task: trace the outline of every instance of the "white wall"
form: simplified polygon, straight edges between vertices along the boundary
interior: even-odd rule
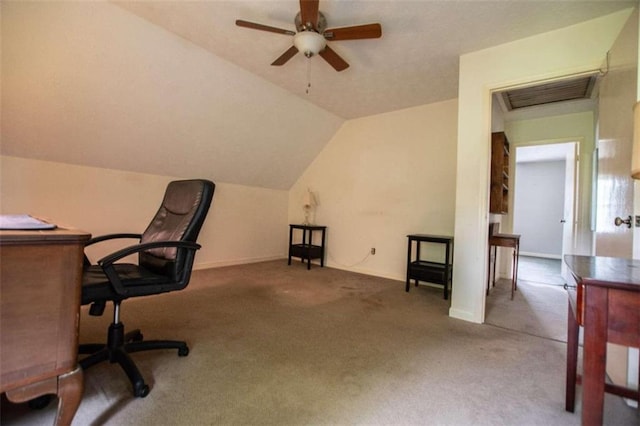
[[[636,180],[634,184],[634,215],[640,215],[640,180]],[[634,251],[633,258],[640,259],[640,228],[634,228],[634,242],[633,246]],[[636,98],[639,103],[640,101],[640,66],[637,67],[637,89]],[[638,56],[640,59],[640,31],[638,31]],[[634,149],[634,155],[640,155],[640,149]],[[640,13],[638,13],[638,27],[640,30]],[[640,129],[634,129],[634,132],[640,132]]]
[[[515,186],[513,215],[514,219],[513,232],[521,235],[520,244],[520,254],[529,255],[560,258],[562,253],[562,247],[563,227],[560,221],[564,217],[565,161],[538,161],[536,162],[525,162],[516,164],[516,175],[517,185]]]
[[[450,316],[477,322],[484,321],[484,308],[487,250],[488,196],[491,120],[491,91],[535,81],[542,81],[572,74],[598,70],[608,50],[631,13],[630,9],[569,27],[461,56],[460,63],[456,195],[455,239],[456,243],[454,263],[452,305],[450,309]]]
[[[640,360],[640,350],[632,348],[629,351],[628,383],[631,384],[635,379],[639,377],[640,362],[634,362],[634,360]],[[640,215],[640,181],[636,181],[634,185],[634,215]],[[640,259],[640,228],[635,227],[634,230],[634,250],[633,259]],[[638,66],[637,90],[636,99],[640,102],[640,66]],[[640,31],[638,31],[638,56],[640,59]],[[638,27],[640,30],[640,13],[638,13]],[[640,155],[640,151],[636,150],[634,155]],[[640,129],[633,129],[637,133]],[[640,388],[640,383],[637,384]]]
[[[143,173],[182,176],[199,175],[214,180],[242,185],[288,190],[345,120],[225,60],[171,32],[106,1],[74,1],[28,2],[0,2],[2,29],[2,106],[1,153],[5,155]],[[306,135],[292,146],[292,135]]]
[[[406,272],[407,233],[453,234],[454,224],[456,133],[457,100],[442,102],[349,121],[342,127],[291,189],[289,201],[289,219],[292,224],[303,220],[302,201],[304,192],[309,188],[316,194],[319,202],[314,223],[327,226],[328,266],[403,280]],[[372,247],[376,247],[376,255],[368,255]]]
[[[0,156],[0,212],[4,214],[26,213],[47,218],[62,226],[69,226],[91,232],[94,236],[116,232],[142,232],[156,212],[167,184],[176,177],[136,173],[5,156]],[[288,191],[283,191],[216,182],[216,188],[211,208],[199,238],[199,243],[203,246],[196,256],[196,267],[201,268],[284,258],[286,251],[286,240]],[[93,260],[109,252],[110,245],[90,252]]]

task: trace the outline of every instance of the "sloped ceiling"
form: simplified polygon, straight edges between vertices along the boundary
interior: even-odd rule
[[[216,181],[277,189],[288,189],[342,124],[343,119],[191,43],[112,4],[103,2],[2,2],[2,154],[113,169],[180,177],[207,177]]]
[[[299,9],[299,0],[232,1],[116,1],[118,5],[289,91],[345,119],[366,116],[456,98],[458,79],[458,59],[460,55],[581,22],[638,4],[632,1],[567,1],[513,0],[505,1],[469,0],[465,1],[431,0],[320,0],[319,9],[326,16],[328,28],[378,22],[382,25],[382,37],[378,39],[328,42],[351,66],[344,71],[336,72],[320,57],[307,59],[300,53],[280,68],[269,65],[293,44],[291,36],[235,27],[236,18],[295,31],[294,18]],[[311,90],[306,93],[308,79],[312,85]]]
[[[278,189],[288,189],[346,120],[457,97],[458,58],[461,54],[580,22],[637,4],[629,1],[354,1],[321,0],[320,7],[332,27],[380,21],[384,30],[382,39],[336,42],[330,44],[351,66],[338,74],[318,57],[308,60],[299,54],[281,68],[268,65],[291,45],[291,37],[235,27],[238,18],[294,30],[293,18],[299,7],[297,0],[254,1],[14,2],[0,2],[2,41],[2,121],[0,154],[170,176],[201,176],[224,182]]]

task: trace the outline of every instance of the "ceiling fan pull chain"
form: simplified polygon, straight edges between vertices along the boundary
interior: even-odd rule
[[[307,84],[306,93],[308,96],[311,86],[311,61],[307,59]]]

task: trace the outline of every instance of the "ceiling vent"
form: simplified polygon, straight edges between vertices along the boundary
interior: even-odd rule
[[[517,109],[566,101],[575,100],[590,99],[596,82],[596,75],[592,75],[574,79],[558,81],[534,86],[510,90],[505,91],[501,93],[503,101],[508,111],[512,111]]]

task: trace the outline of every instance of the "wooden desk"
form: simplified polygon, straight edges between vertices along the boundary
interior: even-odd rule
[[[611,393],[640,401],[640,392],[619,386],[605,383],[606,349],[607,342],[633,347],[640,347],[640,261],[616,258],[567,255],[564,259],[577,283],[576,291],[569,291],[566,393],[566,411],[574,412],[575,405],[575,395],[576,383],[581,382],[583,387],[582,404],[582,425],[599,425],[603,422],[604,392]],[[579,324],[584,327],[583,372],[581,379],[577,374],[577,363]]]
[[[13,402],[23,402],[47,394],[55,394],[60,398],[55,424],[69,425],[79,405],[83,390],[83,375],[77,361],[82,266],[84,244],[91,236],[87,233],[62,229],[43,231],[0,231],[0,392],[5,392],[8,399]]]

